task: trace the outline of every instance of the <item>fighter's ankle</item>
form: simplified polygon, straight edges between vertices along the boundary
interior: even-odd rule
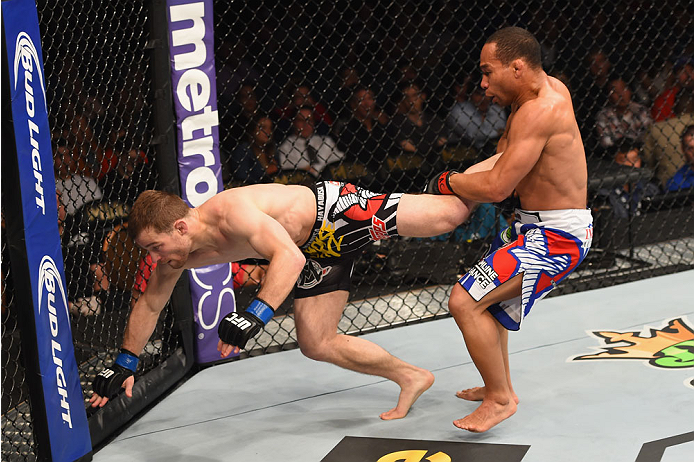
[[[516,404],[512,395],[505,393],[494,393],[486,392],[483,400],[498,405],[503,406],[507,406],[512,403]]]

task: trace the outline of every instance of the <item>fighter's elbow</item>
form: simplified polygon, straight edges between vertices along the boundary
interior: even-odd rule
[[[302,270],[305,265],[306,261],[306,257],[301,251],[301,250],[297,248],[292,250],[292,253],[290,258],[291,270],[298,273]]]
[[[488,196],[490,202],[500,202],[507,198],[513,192],[513,188],[507,188],[502,185],[496,185],[491,187],[490,187],[489,191]]]
[[[306,262],[306,258],[304,254],[300,252],[297,258],[297,263],[303,270],[303,266],[304,268]]]

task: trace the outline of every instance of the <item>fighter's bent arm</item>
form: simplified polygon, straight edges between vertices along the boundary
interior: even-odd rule
[[[475,173],[483,171],[488,171],[492,169],[503,152],[500,152],[488,158],[473,165],[465,170],[464,173]]]
[[[122,347],[136,354],[141,352],[155,328],[159,315],[169,299],[176,283],[184,269],[173,269],[165,265],[157,265],[152,272],[145,292],[141,294],[133,308],[126,327]]]
[[[553,117],[550,110],[545,111],[528,102],[519,108],[513,119],[513,124],[509,127],[503,153],[499,154],[491,170],[471,172],[467,172],[463,175],[453,175],[450,179],[451,189],[458,195],[477,202],[500,202],[511,194],[518,183],[527,175],[537,162],[549,137],[550,121],[547,119]]]
[[[182,270],[175,270],[165,265],[158,265],[153,271],[146,290],[139,298],[132,310],[125,333],[121,351],[112,366],[104,369],[97,375],[92,383],[93,391],[90,401],[92,407],[103,407],[121,388],[125,388],[125,395],[131,398],[134,382],[134,376],[137,366],[137,357],[141,351],[154,330],[159,314],[165,305]]]
[[[246,216],[246,231],[249,243],[257,253],[266,258],[269,262],[263,283],[257,297],[261,299],[275,309],[285,300],[293,288],[304,266],[306,260],[304,256],[282,225],[269,216],[259,211],[250,211]]]

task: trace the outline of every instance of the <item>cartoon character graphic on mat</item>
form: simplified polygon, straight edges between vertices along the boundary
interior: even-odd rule
[[[604,345],[599,353],[581,355],[571,358],[572,361],[597,360],[616,360],[620,359],[647,360],[649,365],[662,369],[675,369],[694,368],[694,329],[687,324],[686,318],[680,317],[663,322],[665,326],[659,329],[647,328],[647,335],[642,335],[637,331],[620,332],[616,331],[591,331],[591,335],[603,341]],[[686,379],[685,385],[694,388],[694,379]]]

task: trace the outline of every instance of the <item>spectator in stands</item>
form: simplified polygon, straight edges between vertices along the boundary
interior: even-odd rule
[[[401,85],[401,95],[395,114],[392,119],[392,124],[395,135],[395,155],[392,159],[388,159],[389,176],[400,181],[396,184],[385,186],[389,189],[413,192],[421,189],[432,170],[442,168],[442,150],[447,140],[447,135],[443,121],[435,115],[425,110],[427,95],[420,84],[413,82],[406,82]]]
[[[396,131],[395,143],[401,147],[403,153],[420,155],[423,159],[427,159],[429,165],[439,161],[441,149],[447,141],[446,132],[443,122],[435,115],[425,111],[427,96],[421,85],[415,82],[405,82],[401,87],[401,98],[392,121]]]
[[[279,161],[273,137],[273,121],[267,116],[261,115],[256,117],[250,125],[247,133],[246,140],[237,147],[232,154],[229,168],[234,179],[247,184],[271,182],[273,177],[279,172]]]
[[[236,37],[230,37],[228,36],[221,39],[218,44],[215,54],[216,61],[217,81],[217,85],[221,111],[226,106],[232,104],[237,97],[238,92],[243,85],[250,85],[253,89],[255,81],[256,83],[262,75],[253,67],[253,63],[248,58],[250,54],[243,40],[240,40]]]
[[[85,175],[93,175],[95,171],[99,169],[100,153],[97,140],[87,118],[77,112],[70,103],[60,107],[60,112],[50,116],[50,124],[52,128],[52,139],[60,142],[63,147],[69,151],[75,163],[75,171]]]
[[[597,193],[607,198],[616,217],[625,218],[631,215],[639,215],[641,208],[641,201],[645,198],[653,197],[660,192],[660,188],[654,183],[649,180],[641,180],[636,182],[617,186],[612,189],[606,188],[602,188]],[[642,168],[642,160],[640,154],[640,143],[630,138],[624,138],[616,148],[616,153],[614,156],[614,162],[625,167],[636,168]]]
[[[646,107],[632,100],[632,92],[624,78],[618,76],[611,79],[608,85],[608,103],[596,116],[596,129],[600,145],[607,150],[616,150],[624,139],[633,142],[642,141],[645,134],[653,122]]]
[[[308,107],[312,109],[312,119],[314,124],[314,128],[317,133],[324,135],[328,133],[334,121],[333,115],[329,113],[328,108],[312,94],[312,88],[306,83],[296,83],[290,82],[287,87],[287,100],[283,106],[274,109],[273,114],[277,119],[277,129],[283,134],[288,132],[300,108]]]
[[[665,44],[665,48],[659,47],[650,47],[644,50],[640,49],[630,50],[637,58],[642,65],[638,66],[634,69],[635,75],[635,81],[633,84],[633,88],[636,101],[648,107],[651,111],[651,115],[656,122],[659,119],[653,111],[654,104],[659,95],[666,93],[667,90],[675,86],[677,78],[674,70],[676,58],[668,58],[668,56],[675,56],[674,48],[679,45],[675,41]],[[686,49],[684,54],[691,54]]]
[[[377,106],[372,90],[367,87],[359,86],[354,91],[350,99],[351,116],[340,132],[338,147],[345,152],[351,159],[359,162],[364,165],[373,176],[378,177],[382,166],[392,149],[393,133],[387,115]],[[381,189],[383,185],[383,180],[376,180],[374,184],[363,185],[372,189]]]
[[[259,110],[258,98],[255,92],[255,83],[246,81],[241,83],[236,94],[236,99],[232,104],[230,109],[224,113],[221,122],[223,126],[229,127],[229,136],[223,137],[227,141],[224,148],[230,153],[234,150],[238,143],[241,143],[245,138],[252,120],[255,118]]]
[[[623,140],[618,147],[614,159],[617,164],[629,167],[638,168],[642,168],[642,162],[638,145],[635,140],[627,138]]]
[[[652,109],[655,100],[667,87],[672,86],[666,84],[668,74],[674,83],[674,77],[672,73],[672,69],[666,70],[661,68],[660,70],[656,67],[651,66],[649,67],[642,67],[636,70],[635,74],[634,91],[634,100]]]
[[[329,100],[336,117],[336,123],[350,118],[351,110],[349,102],[354,91],[360,84],[361,78],[360,73],[355,66],[345,66],[340,70],[339,75],[332,91],[332,98]]]
[[[95,201],[102,199],[103,193],[96,180],[92,177],[84,174],[79,168],[72,153],[67,146],[67,142],[63,139],[58,139],[53,144],[53,155],[56,187],[61,193],[61,200],[66,209],[67,215],[73,215],[86,204]]]
[[[674,117],[679,114],[690,114],[694,113],[694,56],[683,56],[676,60],[674,67],[674,71],[676,79],[674,85],[667,89],[656,98],[651,111],[653,118],[657,121],[667,120]]]
[[[118,141],[111,151],[116,160],[115,168],[111,168],[99,181],[106,197],[112,200],[117,200],[131,205],[142,191],[155,188],[155,175],[151,167],[151,163],[145,152],[135,145],[128,146],[124,141]]]
[[[473,84],[468,98],[461,94],[465,89],[457,85],[458,93],[457,103],[453,107],[446,120],[448,127],[452,130],[451,138],[473,146],[481,153],[490,143],[498,140],[504,131],[507,117],[505,110],[485,96],[484,91],[481,87]]]
[[[674,191],[682,189],[686,189],[694,187],[694,125],[688,125],[682,134],[681,139],[681,149],[684,154],[685,162],[666,183],[666,190],[670,191]]]
[[[314,178],[318,177],[328,164],[338,162],[344,158],[344,153],[338,149],[334,140],[330,136],[316,134],[313,116],[315,111],[313,106],[305,106],[297,110],[293,123],[293,134],[287,137],[278,148],[280,168],[286,171],[295,171],[299,170],[309,172]]]
[[[593,152],[597,150],[600,145],[596,137],[596,131],[595,127],[597,113],[607,104],[609,78],[612,71],[612,64],[608,56],[603,50],[596,48],[589,53],[586,59],[586,66],[589,71],[586,76],[578,85],[577,91],[582,95],[578,105],[575,108],[577,120],[582,133],[587,150]]]
[[[391,115],[395,114],[402,99],[402,87],[409,82],[422,82],[421,76],[417,68],[410,59],[403,57],[390,70],[387,75],[383,76],[382,82],[374,81],[374,86],[378,84],[378,90],[376,94],[377,103],[387,114]]]
[[[106,108],[95,95],[95,91],[87,85],[80,75],[80,66],[72,60],[63,60],[59,71],[51,76],[52,83],[55,87],[51,89],[54,93],[54,99],[49,102],[52,106],[49,112],[51,119],[50,123],[53,139],[65,139],[81,172],[91,176],[98,167],[99,159],[101,152],[100,147],[108,136],[107,130],[104,125],[107,114]]]
[[[675,116],[666,120],[662,120],[654,123],[646,135],[644,141],[643,158],[649,168],[653,170],[660,186],[666,189],[668,181],[674,177],[677,171],[686,164],[685,154],[682,148],[682,137],[687,127],[694,124],[694,112],[677,112],[689,110],[685,104],[674,104]]]
[[[92,316],[101,313],[104,304],[105,294],[109,289],[109,281],[105,273],[105,267],[101,259],[101,252],[102,244],[97,234],[65,228],[65,224],[68,214],[61,198],[61,192],[57,190],[56,195],[58,210],[58,225],[61,241],[67,287],[68,306],[71,313],[75,315]]]

